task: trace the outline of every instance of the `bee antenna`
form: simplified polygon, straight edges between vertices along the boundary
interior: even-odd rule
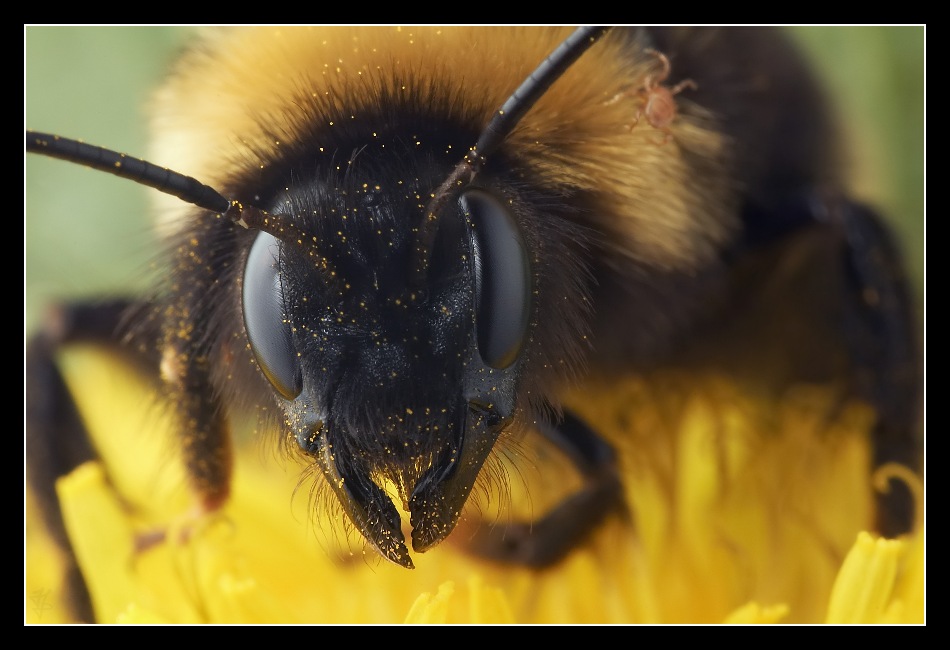
[[[109,173],[161,191],[208,210],[223,214],[229,210],[231,202],[209,186],[203,184],[195,179],[134,157],[76,140],[55,135],[26,130],[26,151],[64,160]]]
[[[510,134],[524,116],[550,87],[575,61],[609,30],[610,26],[584,26],[578,28],[569,36],[529,75],[496,112],[481,134],[477,142],[434,193],[427,207],[425,217],[417,235],[413,267],[417,287],[425,281],[430,254],[434,243],[439,213],[458,188],[471,183],[487,159]]]
[[[271,214],[251,206],[245,206],[237,201],[227,199],[211,187],[191,177],[131,156],[80,141],[56,135],[26,130],[26,151],[64,160],[109,173],[158,190],[218,214],[245,228],[267,232],[280,240],[293,245],[302,245],[305,241],[305,235],[287,214]],[[324,266],[329,268],[329,263],[324,259]]]
[[[577,59],[609,30],[609,26],[585,26],[578,28],[559,45],[512,94],[497,112],[483,131],[475,147],[466,157],[481,164],[504,140],[513,130],[527,112],[550,87]]]

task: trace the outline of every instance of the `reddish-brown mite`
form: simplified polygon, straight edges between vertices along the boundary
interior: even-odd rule
[[[669,77],[671,69],[670,61],[665,54],[653,49],[646,49],[645,53],[656,57],[661,65],[661,70],[656,76],[648,75],[640,88],[629,88],[617,94],[606,103],[612,104],[625,97],[636,96],[638,103],[638,109],[633,122],[628,128],[632,130],[639,122],[641,117],[645,117],[648,123],[654,128],[664,133],[664,140],[659,144],[665,144],[671,136],[670,126],[677,116],[677,105],[674,96],[688,88],[694,90],[698,88],[697,84],[690,79],[682,81],[671,88],[661,84]]]

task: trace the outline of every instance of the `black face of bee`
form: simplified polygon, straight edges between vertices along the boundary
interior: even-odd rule
[[[412,160],[428,161],[428,156],[392,156],[383,147],[351,158],[344,173],[333,172],[310,182],[300,182],[277,195],[268,211],[291,215],[306,237],[298,242],[281,241],[266,232],[258,234],[248,253],[243,279],[243,312],[248,338],[258,364],[272,386],[288,427],[301,449],[318,463],[351,519],[380,552],[401,564],[408,562],[397,511],[384,491],[391,484],[410,511],[415,550],[425,550],[443,539],[453,529],[476,476],[500,431],[512,421],[520,353],[527,333],[532,292],[528,250],[510,206],[497,190],[466,188],[451,199],[438,216],[437,231],[425,274],[416,273],[416,243],[431,191],[452,168],[443,164],[412,166]]]

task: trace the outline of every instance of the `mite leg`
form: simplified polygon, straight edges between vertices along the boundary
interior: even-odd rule
[[[614,449],[581,420],[566,410],[560,422],[540,424],[540,432],[570,458],[585,481],[581,489],[565,498],[537,521],[495,526],[480,525],[466,548],[477,555],[499,562],[541,568],[555,564],[603,522],[610,513],[620,511],[623,505],[622,485],[616,465]]]
[[[57,352],[65,345],[78,342],[102,343],[120,349],[117,334],[124,317],[134,306],[125,300],[107,303],[64,305],[52,311],[42,329],[30,338],[25,348],[25,441],[26,481],[50,535],[62,551],[65,564],[65,588],[67,605],[77,621],[93,622],[94,614],[87,588],[69,542],[55,489],[55,481],[82,464],[97,457],[84,424],[55,359]],[[150,359],[144,348],[123,348],[137,363],[154,368],[154,358]]]

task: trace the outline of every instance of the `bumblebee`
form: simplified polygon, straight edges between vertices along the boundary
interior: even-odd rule
[[[207,183],[228,198],[283,218],[279,226],[246,227],[173,199],[158,205],[159,230],[169,252],[158,289],[145,300],[67,309],[66,327],[49,328],[27,350],[28,461],[32,446],[56,447],[65,427],[36,418],[30,396],[51,391],[33,383],[49,365],[50,349],[73,338],[110,336],[130,311],[139,318],[126,332],[135,356],[158,377],[182,420],[180,440],[192,488],[204,510],[215,510],[229,498],[230,421],[248,412],[266,420],[284,445],[307,457],[356,530],[385,558],[412,567],[396,501],[409,513],[412,549],[425,552],[451,535],[483,467],[497,450],[536,430],[565,450],[585,477],[584,487],[550,514],[523,528],[498,526],[471,538],[474,551],[501,561],[544,566],[556,561],[623,501],[612,450],[587,412],[581,418],[567,396],[576,386],[666,368],[698,373],[714,368],[756,391],[776,396],[799,381],[838,385],[841,401],[860,399],[876,409],[875,465],[893,461],[919,467],[918,411],[921,377],[915,311],[891,237],[874,211],[851,199],[841,168],[837,129],[804,62],[779,31],[759,29],[613,28],[560,74],[473,172],[455,174],[505,100],[572,31],[565,28],[353,28],[214,29],[184,54],[153,100],[155,140],[150,159]],[[676,93],[675,120],[660,133],[645,120],[631,128],[639,106],[614,99],[662,78]],[[906,495],[891,494],[878,512],[881,529],[892,534],[910,526]],[[66,457],[65,467],[27,466],[40,479],[67,471],[77,460]]]

